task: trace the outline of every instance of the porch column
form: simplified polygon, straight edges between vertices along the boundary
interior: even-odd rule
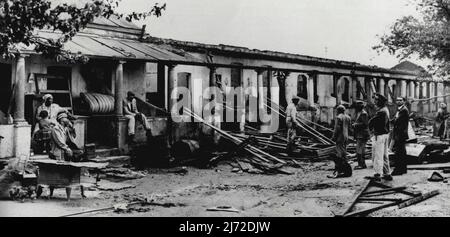
[[[443,98],[443,102],[447,104],[448,103],[447,100],[448,102],[447,94],[447,90],[448,86],[446,82],[444,80],[443,85],[443,91],[442,93],[444,97]]]
[[[377,79],[378,81],[378,91],[379,89],[378,93],[382,95],[385,95],[385,88],[386,90],[385,81],[384,79]]]
[[[366,97],[367,103],[372,104],[373,102],[373,98],[372,100],[373,93],[376,93],[376,91],[374,92],[372,88],[373,78],[368,77],[364,77],[364,81],[366,94],[367,98]],[[376,89],[375,87],[374,89]]]
[[[216,67],[210,66],[209,69],[210,70],[209,75],[209,86],[211,87],[215,87],[216,85]]]
[[[123,105],[122,103],[124,99],[124,93],[125,93],[123,89],[123,64],[127,62],[124,61],[119,61],[116,67],[115,74],[115,115],[119,117],[123,116]]]
[[[409,85],[408,90],[409,92],[407,96],[411,99],[415,98],[415,85],[414,81],[409,81]]]
[[[125,95],[123,84],[123,64],[127,62],[123,61],[118,61],[113,74],[114,81],[115,99],[116,131],[115,130],[116,146],[120,150],[122,154],[127,154],[129,151],[129,146],[127,145],[128,129],[128,124],[127,126],[128,121],[123,115],[123,102]]]
[[[399,90],[400,88],[399,95],[402,97],[407,97],[407,93],[408,89],[406,80],[400,80],[400,85]]]
[[[352,76],[351,79],[351,98],[352,96],[350,103],[351,104],[355,103],[359,98],[358,97],[358,92],[357,94],[358,88],[358,78],[356,76]]]
[[[389,79],[385,79],[384,90],[384,95],[389,102],[390,94]]]
[[[22,161],[28,160],[30,156],[31,138],[31,127],[25,119],[25,91],[26,81],[25,58],[29,55],[19,54],[16,61],[15,86],[15,95],[14,128],[14,138],[13,142],[14,156]]]
[[[311,107],[312,106],[315,104],[314,91],[314,76],[310,75],[308,75],[307,85],[308,101]],[[289,105],[289,100],[288,103]]]
[[[420,91],[421,93],[420,86],[420,82],[416,82],[418,81],[414,82],[415,89],[415,93],[413,94],[415,94],[415,98],[420,98]]]
[[[264,70],[260,69],[255,71],[257,72],[257,78],[258,96],[258,105],[259,109],[262,109],[264,108],[265,101],[264,99],[264,95],[263,78],[263,74]],[[259,114],[260,112],[263,110],[260,110]]]
[[[174,99],[173,100],[171,96],[173,91],[176,90],[177,84],[178,86],[178,81],[175,73],[175,69],[176,65],[167,65],[168,67],[168,94],[167,92],[168,100],[168,111],[172,111],[171,110],[173,106],[176,102],[176,98]]]
[[[15,102],[14,123],[17,124],[22,124],[26,123],[25,118],[25,91],[26,77],[25,62],[25,58],[27,55],[20,54],[17,59],[16,63],[15,94]]]

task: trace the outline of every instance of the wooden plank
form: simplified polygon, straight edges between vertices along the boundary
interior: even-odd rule
[[[384,202],[388,201],[399,202],[403,201],[402,199],[388,198],[370,198],[362,197],[357,200],[361,202],[376,201],[380,201]]]
[[[367,215],[376,211],[387,208],[393,206],[397,205],[400,203],[398,202],[392,202],[394,203],[390,203],[375,207],[366,209],[365,210],[357,211],[350,213],[347,214],[343,217],[351,217]]]
[[[399,208],[401,209],[418,203],[426,200],[439,194],[440,194],[439,190],[434,190],[434,191],[421,195],[417,197],[412,198],[403,202],[399,204]]]
[[[55,160],[50,159],[48,160],[38,160],[30,161],[31,163],[42,164],[50,165],[63,166],[68,166],[80,168],[99,168],[99,169],[104,168],[109,164],[107,163],[86,162],[58,162]]]
[[[405,190],[407,188],[405,187],[396,187],[392,188],[388,188],[380,190],[378,190],[367,192],[364,193],[363,196],[374,194],[378,194],[383,193],[395,191]]]
[[[363,185],[360,190],[357,191],[355,196],[353,197],[352,201],[348,207],[341,213],[335,216],[340,217],[344,217],[347,213],[351,211],[351,210],[357,202],[357,201],[362,195],[370,186],[372,182],[372,180],[365,180],[364,184]]]
[[[411,170],[440,170],[449,169],[450,167],[450,163],[442,163],[440,164],[430,164],[412,165],[408,165],[408,167],[407,168]]]

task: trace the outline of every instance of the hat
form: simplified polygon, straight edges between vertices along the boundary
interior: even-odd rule
[[[129,91],[127,92],[127,96],[131,96],[134,97],[135,95],[133,92]]]
[[[61,121],[59,120],[66,118],[67,120],[68,116],[66,113],[59,113],[57,116],[57,121]]]
[[[50,94],[46,94],[42,97],[45,102],[48,98],[52,98],[54,97]]]
[[[340,105],[337,107],[337,112],[339,113],[340,112],[341,113],[345,112],[346,108],[344,107],[346,106]]]
[[[356,103],[358,105],[364,105],[365,102],[361,100],[357,100]]]
[[[292,98],[292,100],[300,100],[300,97],[294,95]]]
[[[381,102],[386,102],[387,100],[388,99],[384,96],[378,93],[376,93],[375,96],[377,96],[378,100],[383,101]]]

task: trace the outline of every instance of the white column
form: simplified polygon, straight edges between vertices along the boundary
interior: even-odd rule
[[[314,77],[310,75],[308,75],[307,84],[308,100],[308,101],[311,107],[312,106],[315,104],[314,97]]]
[[[124,99],[125,94],[124,96],[125,91],[123,89],[123,65],[126,61],[119,61],[116,67],[115,72],[115,115],[118,116],[123,116],[123,105],[122,103]]]
[[[25,57],[29,55],[20,54],[16,60],[15,87],[15,101],[14,124],[14,153],[15,157],[20,159],[21,161],[25,162],[25,160],[29,159],[30,154],[31,142],[31,127],[25,119],[25,88],[26,80]]]

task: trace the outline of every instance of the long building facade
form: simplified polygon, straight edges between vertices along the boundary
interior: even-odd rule
[[[178,102],[178,95],[170,96],[173,90],[180,87],[187,88],[189,92],[189,107],[197,114],[202,115],[204,107],[211,99],[203,93],[208,87],[217,87],[226,92],[233,89],[242,88],[240,96],[244,99],[229,106],[236,111],[233,122],[223,121],[215,125],[225,130],[244,130],[248,125],[262,132],[269,132],[267,123],[257,122],[258,114],[253,112],[250,98],[256,98],[257,106],[263,108],[266,102],[270,101],[283,108],[294,95],[301,98],[301,113],[306,119],[325,124],[333,124],[335,106],[342,104],[350,106],[358,99],[366,100],[371,107],[373,93],[385,94],[391,103],[391,110],[395,111],[395,98],[399,96],[417,99],[446,95],[449,91],[448,85],[429,77],[424,77],[415,72],[387,69],[348,62],[278,52],[254,50],[246,48],[223,45],[212,45],[157,38],[146,35],[144,30],[124,21],[113,19],[98,19],[65,45],[65,49],[71,52],[85,55],[91,59],[86,63],[66,63],[44,57],[34,52],[33,47],[22,46],[15,59],[0,61],[1,88],[0,137],[0,158],[29,157],[37,107],[41,103],[42,95],[48,93],[54,95],[55,102],[76,114],[77,143],[81,147],[91,142],[100,147],[113,147],[126,154],[131,150],[126,141],[127,121],[123,114],[122,101],[128,91],[133,91],[139,99],[138,108],[147,115],[150,124],[152,136],[165,136],[172,142],[187,138],[196,138],[201,134],[200,124],[192,122],[174,123],[172,118],[161,110],[171,111],[172,106]],[[436,112],[439,103],[446,99],[440,98],[412,104],[412,110],[428,114]],[[138,126],[138,141],[145,142],[146,136],[142,126]],[[58,37],[58,33],[41,31],[40,36],[51,38]]]

